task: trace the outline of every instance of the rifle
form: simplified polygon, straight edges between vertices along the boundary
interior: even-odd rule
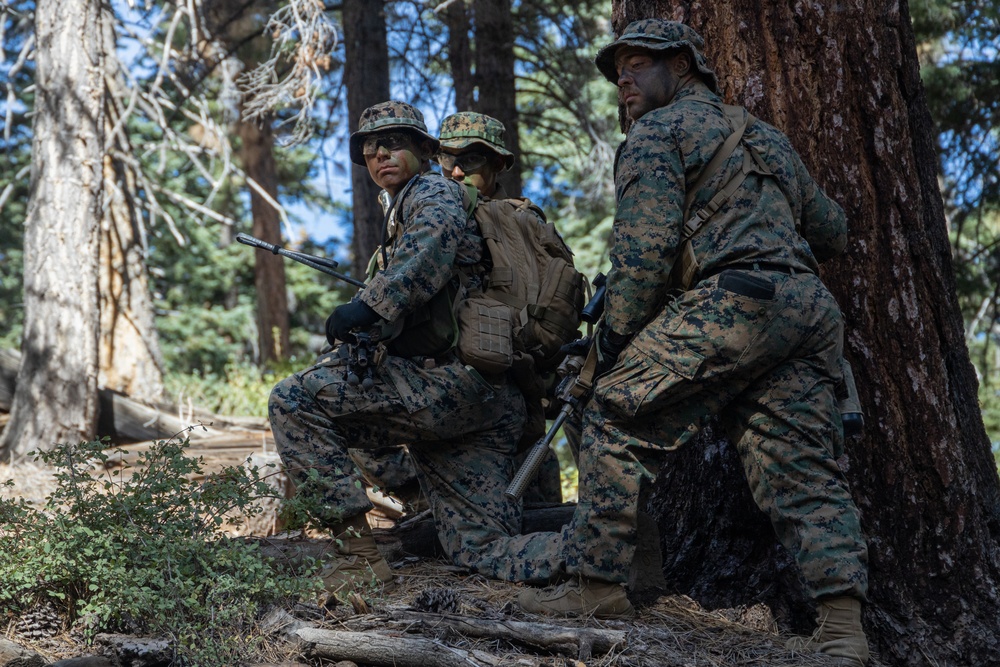
[[[563,405],[546,434],[533,445],[505,492],[505,496],[513,500],[519,500],[530,482],[535,476],[549,450],[550,445],[558,431],[573,412],[581,407],[589,400],[592,388],[595,355],[592,344],[586,362],[578,361],[567,363],[569,371],[557,387],[556,395]],[[606,275],[598,274],[592,284],[597,288],[590,300],[581,312],[581,319],[591,324],[596,323],[603,313],[606,290]]]
[[[268,251],[274,254],[289,258],[360,288],[365,286],[364,282],[357,280],[335,270],[339,264],[333,260],[286,249],[270,243],[244,233],[238,233],[235,238],[240,243]]]
[[[365,391],[374,385],[374,374],[381,356],[378,349],[379,342],[387,337],[386,332],[380,329],[378,334],[373,336],[371,332],[354,332],[354,343],[347,341],[347,355],[344,357],[347,365],[347,383],[353,385],[361,385]],[[338,263],[334,260],[295,251],[291,251],[244,233],[238,233],[235,238],[239,243],[268,251],[274,254],[289,258],[360,288],[364,287],[365,283],[336,271]]]

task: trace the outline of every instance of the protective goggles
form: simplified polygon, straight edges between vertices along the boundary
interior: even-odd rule
[[[367,158],[374,157],[377,153],[379,148],[384,148],[390,153],[394,151],[409,147],[411,144],[411,137],[408,133],[402,132],[388,132],[374,134],[365,139],[362,149],[363,156]]]
[[[472,153],[457,155],[446,153],[440,153],[436,156],[436,160],[445,172],[452,172],[457,165],[465,174],[474,173],[482,169],[489,162],[489,157],[482,154]]]

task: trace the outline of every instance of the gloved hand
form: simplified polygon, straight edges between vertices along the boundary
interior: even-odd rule
[[[576,356],[586,356],[591,345],[591,341],[590,337],[584,337],[570,342],[561,346],[559,350],[559,357]]]
[[[599,328],[595,334],[597,349],[597,363],[594,376],[595,378],[605,374],[614,367],[620,354],[628,344],[629,337],[616,333],[605,325]]]
[[[336,308],[327,320],[325,326],[326,336],[331,345],[336,345],[336,340],[347,341],[350,331],[357,329],[367,328],[373,325],[382,318],[367,304],[359,300],[353,300]]]

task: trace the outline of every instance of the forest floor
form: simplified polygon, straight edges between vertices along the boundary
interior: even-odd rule
[[[466,665],[497,665],[531,667],[590,667],[607,666],[690,667],[698,666],[731,667],[750,665],[819,667],[835,663],[822,656],[797,654],[784,649],[785,637],[777,633],[769,608],[763,605],[738,609],[706,610],[685,596],[663,595],[654,600],[638,601],[636,619],[625,621],[555,619],[523,613],[515,600],[522,587],[462,572],[440,560],[408,558],[393,563],[398,585],[392,592],[355,596],[350,603],[322,606],[301,603],[279,613],[284,620],[269,633],[263,656],[272,661],[265,664],[282,667],[332,665],[336,667]],[[40,655],[47,663],[102,654],[100,647],[83,645],[66,632],[30,639],[17,633],[15,619],[7,619],[4,637]],[[16,467],[0,466],[0,482],[11,478],[15,484],[0,491],[2,497],[20,496],[40,503],[54,486],[51,470],[25,462]],[[120,652],[107,663],[152,667],[158,664],[154,659],[123,661]],[[368,653],[382,651],[382,660],[357,658],[367,653],[352,643],[352,636],[367,645]],[[312,629],[308,638],[303,635],[302,626]]]

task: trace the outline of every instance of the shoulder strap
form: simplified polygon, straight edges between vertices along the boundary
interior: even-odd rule
[[[698,192],[704,185],[721,167],[732,155],[744,136],[746,129],[757,119],[751,114],[747,113],[745,118],[742,118],[743,107],[726,105],[723,110],[730,121],[736,120],[740,123],[725,141],[702,171],[698,178],[686,194],[684,210],[684,219],[687,223],[690,219],[690,209],[694,199]],[[689,232],[685,224],[685,236],[689,238],[697,228]]]

